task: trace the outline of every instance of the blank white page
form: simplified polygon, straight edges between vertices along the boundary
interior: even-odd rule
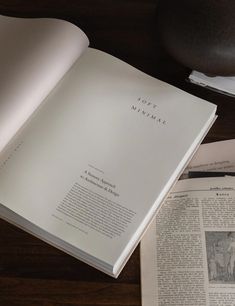
[[[81,54],[88,47],[88,40],[86,36],[80,29],[66,21],[51,19],[29,19],[0,16],[0,115],[0,152],[9,141],[63,76]]]

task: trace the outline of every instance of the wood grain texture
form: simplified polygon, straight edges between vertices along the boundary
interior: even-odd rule
[[[235,103],[234,99],[198,87],[185,81],[189,75],[189,70],[176,62],[166,53],[162,46],[159,34],[160,30],[156,25],[156,17],[157,1],[149,0],[121,0],[117,1],[99,0],[38,0],[34,1],[26,0],[0,0],[0,13],[15,16],[42,17],[54,17],[69,20],[80,26],[87,34],[90,39],[91,46],[107,52],[123,60],[149,74],[160,79],[168,82],[193,94],[217,104],[219,117],[206,138],[205,142],[235,138]],[[121,274],[117,280],[103,274],[13,226],[4,221],[0,221],[0,305],[44,306],[81,305],[117,306],[124,305],[141,305],[140,290],[139,247],[134,253]]]

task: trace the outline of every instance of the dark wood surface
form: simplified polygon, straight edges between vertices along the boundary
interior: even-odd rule
[[[162,46],[159,37],[159,30],[156,23],[157,0],[121,0],[117,1],[105,0],[42,0],[38,1],[22,0],[0,0],[0,13],[14,16],[41,17],[55,17],[69,20],[80,26],[87,34],[90,39],[91,46],[107,52],[123,60],[149,74],[172,84],[200,97],[204,98],[217,104],[219,117],[206,138],[205,142],[235,138],[235,102],[233,98],[224,96],[190,84],[186,80],[190,70],[182,66],[169,57]],[[113,279],[52,247],[15,227],[3,221],[0,221],[0,306],[6,306],[20,305],[24,306],[99,305],[113,306],[128,305],[141,305],[139,247],[135,251],[118,279]]]

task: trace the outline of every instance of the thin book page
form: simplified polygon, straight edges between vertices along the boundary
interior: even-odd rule
[[[189,164],[186,168],[181,177],[182,178],[187,178],[189,171],[196,171],[227,172],[235,172],[235,139],[230,140],[221,141],[200,145],[198,150]]]
[[[219,178],[206,178],[182,180],[178,182],[166,200],[160,211],[141,242],[141,265],[142,299],[142,306],[179,305],[200,305],[205,306],[220,305],[233,305],[235,293],[235,272],[233,268],[235,263],[234,259],[235,223],[234,219],[235,209],[235,178],[229,177],[221,177]]]
[[[88,48],[47,99],[39,111],[14,142],[13,154],[9,153],[0,170],[0,202],[20,215],[62,239],[113,266],[122,255],[129,254],[129,250],[140,237],[141,231],[152,216],[149,212],[156,207],[155,202],[175,174],[177,168],[182,160],[191,150],[196,138],[208,124],[209,118],[214,117],[215,106],[190,95],[174,87],[150,77],[117,59],[100,51]],[[179,134],[184,134],[176,148],[174,141]],[[81,202],[75,199],[88,197],[89,201]],[[181,133],[188,125],[187,133]],[[72,207],[74,200],[78,208]],[[110,251],[106,253],[107,245]]]
[[[170,306],[181,305],[192,305],[211,306],[216,304],[220,306],[233,305],[235,293],[234,249],[235,243],[235,223],[234,219],[235,209],[235,178],[229,177],[221,177],[219,178],[209,178],[191,179],[179,181],[166,200],[162,208],[141,243],[141,265],[142,299],[142,306],[155,306],[166,305]]]
[[[191,161],[182,174],[181,178],[188,178],[188,171],[222,171],[220,172],[229,171],[235,171],[235,139],[220,141],[201,145]],[[141,258],[142,292],[143,306],[157,305],[157,300],[156,296],[157,292],[156,275],[156,270],[153,268],[157,265],[155,261],[157,257],[156,236],[156,220],[154,220],[150,226],[147,232],[141,242]],[[196,182],[193,179],[192,183]]]
[[[86,36],[80,29],[66,21],[51,19],[29,19],[9,17],[0,15],[0,68],[1,72],[0,77],[0,152],[19,129],[30,116],[83,52],[88,47],[88,40]]]

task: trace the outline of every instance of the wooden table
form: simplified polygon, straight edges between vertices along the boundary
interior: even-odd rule
[[[90,39],[91,46],[107,52],[123,60],[149,74],[217,104],[219,117],[206,138],[205,142],[235,138],[235,102],[233,98],[214,93],[186,82],[189,70],[176,62],[168,56],[161,44],[155,17],[157,5],[157,0],[121,0],[117,1],[99,0],[42,0],[38,1],[22,0],[0,0],[0,13],[14,16],[47,17],[54,17],[67,19],[79,25],[87,34]],[[65,305],[104,305],[108,306],[131,305],[141,305],[139,247],[134,253],[121,274],[117,280],[111,278],[52,247],[15,227],[3,221],[0,221],[0,305],[44,306]]]

